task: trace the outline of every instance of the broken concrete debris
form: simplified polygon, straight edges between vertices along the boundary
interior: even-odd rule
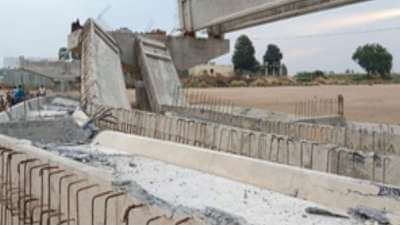
[[[353,208],[349,210],[349,214],[350,214],[354,217],[362,221],[363,222],[369,221],[378,223],[380,225],[390,225],[390,222],[386,215],[386,212],[375,209],[363,207],[356,207],[358,208]]]
[[[348,219],[349,217],[345,215],[338,214],[325,209],[314,207],[308,207],[305,209],[306,213],[314,215],[327,216],[332,217],[343,218]]]
[[[400,201],[400,188],[395,187],[383,186],[378,187],[380,188],[379,191],[378,196],[381,196],[394,198]],[[400,202],[399,203],[400,205]]]

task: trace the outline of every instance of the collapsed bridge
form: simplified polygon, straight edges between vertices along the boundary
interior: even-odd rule
[[[69,35],[68,44],[70,50],[80,55],[81,94],[79,100],[58,98],[35,99],[17,106],[0,116],[4,123],[0,128],[1,133],[19,138],[0,136],[1,176],[1,225],[18,224],[235,224],[263,224],[267,221],[278,224],[316,224],[364,224],[360,217],[383,223],[399,224],[400,128],[395,125],[385,127],[369,125],[378,129],[366,134],[364,127],[345,120],[343,100],[339,100],[334,115],[322,118],[298,118],[280,121],[251,117],[206,106],[190,105],[190,97],[183,92],[177,72],[227,53],[230,43],[222,38],[224,33],[277,20],[362,1],[241,1],[231,5],[223,0],[216,1],[180,0],[183,36],[173,37],[163,35],[135,33],[124,30],[108,32],[91,19]],[[128,71],[137,79],[137,96],[143,108],[131,109],[123,74]],[[50,73],[32,62],[21,65],[39,73]],[[195,39],[195,32],[207,28],[209,39]],[[316,208],[331,216],[325,217],[306,213]],[[34,137],[30,133],[47,126],[50,130]],[[214,8],[206,12],[204,3],[213,4]]]

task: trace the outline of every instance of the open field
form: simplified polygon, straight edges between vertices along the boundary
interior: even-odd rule
[[[341,94],[345,97],[345,115],[350,120],[366,122],[389,123],[400,124],[400,85],[350,85],[346,86],[291,86],[279,87],[257,88],[219,88],[197,89],[189,89],[196,93],[201,92],[213,97],[218,97],[224,99],[233,101],[236,105],[254,107],[274,111],[292,113],[294,112],[294,105],[293,103],[312,98],[316,96],[322,98],[331,98]],[[135,92],[132,88],[129,92],[129,98],[133,103],[135,100]],[[67,94],[75,97],[79,96],[78,91]],[[5,94],[5,90],[1,90],[0,94]]]
[[[400,85],[376,85],[372,86],[364,85],[352,85],[350,86],[322,86],[300,87],[282,87],[260,88],[222,88],[200,89],[192,89],[192,91],[197,91],[206,92],[208,95],[231,100],[236,104],[240,105],[244,105],[275,111],[293,113],[294,109],[294,102],[312,98],[315,96],[322,98],[330,98],[342,94],[345,99],[345,115],[349,120],[374,122],[383,123],[400,123]]]

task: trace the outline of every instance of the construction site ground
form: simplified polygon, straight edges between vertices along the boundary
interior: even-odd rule
[[[358,85],[338,86],[318,86],[296,87],[285,86],[281,87],[255,88],[217,88],[195,89],[190,89],[190,93],[206,93],[207,95],[233,101],[238,105],[243,107],[263,109],[262,114],[266,110],[273,112],[294,113],[294,108],[293,103],[312,98],[316,96],[320,98],[330,98],[341,93],[345,98],[345,114],[347,119],[353,121],[379,123],[390,123],[399,124],[400,116],[397,112],[400,112],[400,104],[397,103],[400,96],[400,85]],[[129,89],[128,97],[133,105],[136,101],[135,96],[135,89]],[[79,91],[68,92],[67,96],[79,97]],[[2,90],[0,93],[5,94],[6,90]]]
[[[203,92],[210,96],[233,101],[238,105],[258,108],[276,112],[294,113],[294,103],[315,97],[322,98],[330,98],[342,94],[345,99],[345,115],[348,120],[364,122],[385,123],[393,123],[398,124],[400,120],[400,106],[399,102],[400,94],[400,85],[351,85],[347,86],[316,86],[294,87],[287,86],[281,87],[259,88],[218,88],[196,89],[191,89],[191,92]],[[129,96],[134,102],[134,90],[130,90]]]

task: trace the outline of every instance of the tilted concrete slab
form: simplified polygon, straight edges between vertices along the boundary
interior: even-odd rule
[[[137,39],[136,48],[138,52],[138,60],[141,72],[145,85],[147,94],[152,111],[161,113],[163,105],[171,105],[175,104],[179,101],[183,101],[182,97],[178,91],[181,89],[181,84],[175,67],[173,63],[172,58],[167,47],[164,43],[143,37],[138,37]]]
[[[82,35],[81,78],[81,104],[94,103],[112,107],[127,109],[131,109],[129,101],[121,63],[119,47],[118,46],[113,38],[91,19],[89,19],[86,23],[83,29]]]
[[[398,190],[398,188],[360,180],[292,167],[259,160],[251,159],[239,156],[178,144],[114,132],[108,131],[99,134],[92,143],[101,146],[147,157],[180,166],[227,178],[233,180],[289,195],[315,202],[345,212],[350,208],[361,206],[369,207],[387,211],[393,219],[395,224],[399,223],[400,199],[397,197],[389,195],[382,195],[382,190]]]

